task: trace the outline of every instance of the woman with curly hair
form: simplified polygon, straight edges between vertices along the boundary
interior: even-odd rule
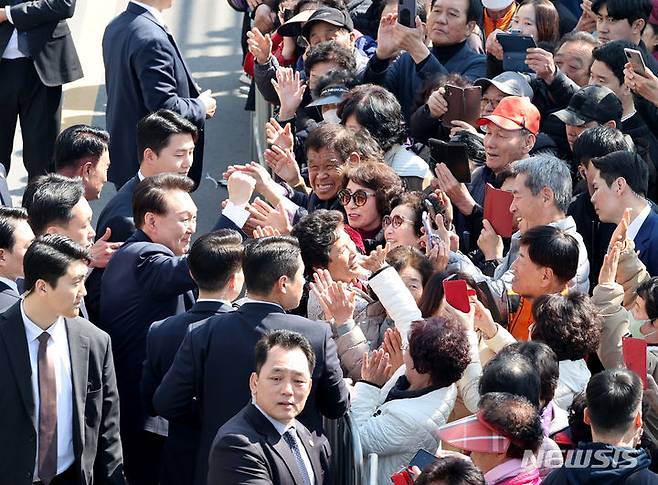
[[[360,131],[365,128],[378,143],[385,154],[383,160],[404,180],[407,190],[421,190],[432,176],[428,164],[422,159],[404,147],[407,137],[407,129],[400,104],[394,95],[389,91],[382,87],[371,84],[366,84],[355,87],[347,94],[345,99],[338,109],[338,115],[341,119],[341,123],[355,131]]]
[[[584,359],[586,355],[597,351],[601,334],[602,319],[596,308],[587,295],[579,293],[571,293],[567,295],[552,294],[541,296],[534,302],[532,311],[534,322],[531,332],[531,339],[547,344],[555,353],[559,362],[559,379],[554,398],[554,402],[563,409],[567,409],[576,394],[584,390],[591,375]]]
[[[385,379],[388,355],[378,350],[362,362],[362,381],[356,383],[352,393],[352,414],[364,454],[375,453],[379,454],[378,483],[389,483],[391,475],[408,464],[418,448],[433,450],[438,447],[437,430],[446,422],[455,402],[457,391],[455,383],[459,380],[470,361],[470,345],[464,322],[456,318],[449,319],[438,317],[414,322],[409,333],[408,346],[404,351],[403,364],[389,380]]]

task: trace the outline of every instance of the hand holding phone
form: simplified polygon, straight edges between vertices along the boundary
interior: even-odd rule
[[[398,23],[406,27],[411,28],[416,28],[416,0],[398,0]]]
[[[428,212],[424,211],[421,216],[422,220],[423,227],[424,227],[427,238],[428,249],[431,250],[433,247],[433,243],[434,233]]]
[[[646,75],[646,70],[647,68],[645,63],[641,52],[636,49],[624,48],[624,52],[628,61],[632,66],[634,71],[642,76]]]

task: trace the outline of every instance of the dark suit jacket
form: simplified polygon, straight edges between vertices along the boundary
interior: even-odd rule
[[[253,405],[253,404],[249,404],[219,429],[211,448],[209,462],[208,485],[241,484],[304,485],[296,460],[290,448],[269,420]],[[330,448],[326,438],[312,435],[300,422],[296,421],[294,426],[311,463],[315,477],[315,483],[319,485],[323,484],[329,469]]]
[[[213,301],[198,301],[186,312],[152,324],[148,332],[146,354],[142,376],[141,389],[144,406],[148,413],[155,415],[152,406],[153,395],[173,361],[180,345],[191,324],[218,314],[231,311],[232,307],[221,302]],[[188,417],[169,421],[168,436],[163,453],[161,485],[191,484],[193,482],[200,435],[200,427],[197,412]]]
[[[4,282],[0,281],[0,312],[4,312],[20,300],[20,295],[12,288]]]
[[[190,276],[186,257],[176,257],[167,247],[152,242],[144,232],[137,230],[112,257],[104,272],[101,289],[101,304],[100,327],[110,334],[113,343],[119,393],[121,398],[121,431],[142,429],[145,415],[142,409],[140,395],[140,371],[146,355],[146,336],[151,323],[186,311],[186,304],[191,306],[194,298],[191,291],[196,286]]]
[[[256,342],[270,329],[288,329],[302,333],[309,339],[316,356],[316,365],[313,372],[313,386],[304,410],[298,419],[313,431],[322,432],[322,415],[331,418],[339,418],[347,412],[349,405],[349,398],[329,326],[299,316],[287,314],[276,304],[247,302],[236,311],[213,317],[191,327],[182,344],[170,369],[155,393],[153,402],[156,412],[169,420],[188,413],[194,407],[196,398],[202,410],[202,434],[195,483],[205,484],[209,449],[218,429],[250,401],[249,377],[254,368],[254,350]]]
[[[119,187],[136,174],[139,167],[136,139],[136,128],[138,121],[146,115],[163,108],[169,109],[178,113],[195,124],[200,130],[200,136],[196,144],[193,164],[190,175],[197,183],[200,179],[203,154],[203,129],[205,121],[205,105],[198,99],[199,90],[174,40],[146,9],[129,2],[126,10],[109,23],[103,38],[103,56],[105,68],[107,95],[107,129],[110,134],[110,155],[112,162],[108,174],[109,180]]]
[[[27,44],[37,72],[44,85],[49,86],[57,86],[80,79],[83,75],[82,68],[80,64],[66,19],[73,17],[75,9],[76,0],[55,0],[47,2],[22,1],[17,0],[0,0],[0,8],[7,6],[12,6],[10,10],[13,23],[7,22],[0,23],[0,53],[4,51],[15,27],[19,33],[24,32],[27,36]]]
[[[71,361],[73,400],[73,442],[77,480],[80,485],[103,484],[124,484],[121,444],[119,437],[119,406],[110,337],[89,322],[81,318],[65,318]],[[39,412],[35,408],[31,379],[31,370],[27,340],[19,303],[0,315],[0,391],[0,428],[3,438],[0,454],[0,485],[31,485],[37,450],[36,444],[37,434],[35,419]]]
[[[647,270],[651,276],[658,276],[658,215],[652,210],[649,215],[640,228],[634,240],[635,245],[635,249],[639,251],[639,258],[645,265]]]

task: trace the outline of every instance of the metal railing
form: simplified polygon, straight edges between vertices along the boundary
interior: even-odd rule
[[[342,418],[336,420],[326,419],[324,421],[325,434],[330,444],[332,452],[332,473],[333,483],[337,485],[360,485],[367,482],[364,481],[364,464],[362,450],[360,440],[358,434],[355,430],[353,421],[349,412]]]
[[[267,145],[265,129],[265,125],[273,114],[273,106],[265,100],[259,91],[255,88],[255,110],[251,116],[251,159],[255,161],[257,160],[264,165],[263,153]]]

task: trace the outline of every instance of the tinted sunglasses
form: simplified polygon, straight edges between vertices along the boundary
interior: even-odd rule
[[[362,189],[359,189],[352,193],[347,189],[342,189],[338,194],[338,199],[341,205],[346,206],[350,203],[351,199],[358,208],[365,205],[367,201],[368,197],[376,195],[375,193],[366,191]]]
[[[382,218],[382,224],[385,228],[392,224],[393,228],[397,229],[405,222],[413,225],[415,222],[410,219],[397,215],[391,217],[390,215],[387,215]]]

